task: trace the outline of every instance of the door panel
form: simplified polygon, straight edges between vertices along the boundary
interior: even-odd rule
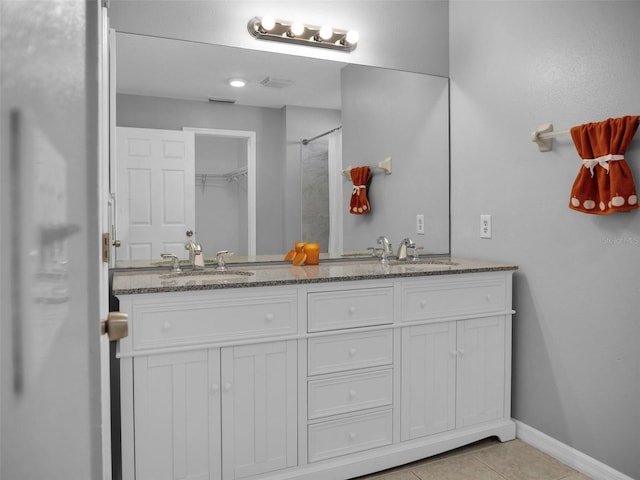
[[[450,430],[455,427],[456,365],[456,329],[454,321],[441,323],[409,327],[402,330],[402,378],[401,437],[403,441]]]
[[[459,354],[458,369],[457,419],[456,423],[458,428],[501,418],[504,412],[505,353],[505,317],[500,316],[462,321],[458,322],[458,350]]]
[[[1,51],[0,124],[1,141],[0,184],[0,313],[1,377],[0,477],[8,479],[102,479],[99,322],[100,240],[96,186],[98,179],[98,84],[95,73],[98,69],[99,2],[58,2],[54,9],[46,2],[0,2]]]
[[[226,348],[222,350],[222,399],[223,479],[236,479],[280,469],[295,465],[297,461],[297,390],[296,386],[297,366],[297,343],[292,341]]]
[[[182,131],[116,127],[116,156],[116,233],[122,245],[117,251],[118,260],[146,260],[159,259],[162,253],[171,253],[186,259],[187,253],[184,247],[185,231],[195,229],[195,166],[194,133]]]

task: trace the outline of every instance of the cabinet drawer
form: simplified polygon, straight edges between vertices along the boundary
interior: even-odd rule
[[[209,299],[174,300],[160,303],[136,304],[133,309],[132,336],[134,349],[144,349],[178,345],[218,342],[234,339],[251,338],[257,336],[272,336],[297,333],[297,298],[295,294],[286,295],[252,296],[248,298],[232,297],[213,300]]]
[[[393,291],[391,287],[378,288],[312,293],[308,294],[308,331],[313,332],[342,329],[356,327],[388,324],[392,322],[393,304]]]
[[[387,369],[378,371],[352,375],[337,376],[325,379],[308,381],[308,413],[309,419],[319,418],[339,414],[388,405],[392,405],[392,369]]]
[[[392,410],[354,416],[349,418],[310,425],[308,430],[309,450],[309,461],[313,462],[391,444],[392,440]]]
[[[416,321],[428,319],[478,314],[503,311],[506,307],[506,287],[504,277],[495,277],[483,276],[476,279],[466,279],[462,281],[444,281],[440,278],[436,281],[424,281],[404,284],[402,290],[402,321]]]
[[[337,372],[361,368],[379,366],[391,364],[393,355],[392,342],[393,335],[391,330],[338,335],[310,339],[308,343],[308,374],[311,376],[320,374]]]

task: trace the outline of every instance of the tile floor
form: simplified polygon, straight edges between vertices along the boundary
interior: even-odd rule
[[[507,480],[590,480],[589,478],[548,455],[517,439],[509,442],[501,443],[496,439],[487,439],[459,449],[392,469],[361,477],[356,480]]]

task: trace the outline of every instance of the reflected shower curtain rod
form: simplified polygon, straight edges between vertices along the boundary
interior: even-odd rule
[[[309,139],[304,139],[300,142],[304,145],[306,145],[312,141],[313,141],[320,138],[330,134],[342,128],[342,126],[338,126],[338,127],[318,135]]]

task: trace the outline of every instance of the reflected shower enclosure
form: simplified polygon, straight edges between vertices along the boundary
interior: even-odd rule
[[[302,241],[319,243],[321,252],[328,252],[330,225],[330,216],[328,154],[328,139],[324,137],[311,141],[305,145],[301,142],[301,213],[302,217],[301,226],[302,230],[301,235]]]

